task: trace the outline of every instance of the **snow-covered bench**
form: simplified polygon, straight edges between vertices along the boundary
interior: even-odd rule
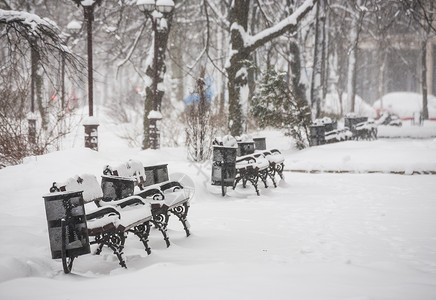
[[[275,149],[270,149],[272,150],[268,150],[258,151],[268,160],[269,164],[269,168],[268,173],[272,181],[273,181],[274,187],[278,187],[277,186],[275,179],[275,175],[278,174],[282,180],[283,179],[284,179],[283,173],[284,167],[284,157],[279,150]]]
[[[258,182],[260,178],[264,184],[265,188],[269,187],[268,186],[266,181],[269,174],[269,168],[270,164],[263,154],[257,153],[258,154],[253,154],[237,157],[236,162],[236,175],[233,187],[234,190],[237,184],[242,180],[243,187],[246,187],[247,182],[251,183],[255,189],[257,195],[260,195],[258,187]]]
[[[130,186],[130,192],[135,195],[140,197],[150,204],[153,217],[152,221],[161,232],[167,245],[170,246],[167,228],[170,216],[170,213],[176,216],[182,224],[187,236],[190,236],[190,226],[187,217],[190,205],[189,201],[190,199],[188,191],[184,189],[181,183],[169,180],[167,165],[160,165],[144,167],[141,162],[130,160],[127,162],[114,167],[107,165],[102,173],[106,174],[102,177],[102,186],[106,181],[116,185],[122,178],[130,178],[134,180],[134,184],[138,187],[139,191],[134,192],[134,186]],[[120,197],[115,193],[112,195],[104,195],[104,197],[112,200],[116,200]],[[103,191],[107,190],[103,187]]]
[[[142,197],[132,196],[128,197],[111,202],[109,205],[103,201],[103,193],[100,185],[94,175],[84,174],[79,176],[75,176],[62,183],[54,182],[50,190],[53,193],[78,191],[82,191],[83,201],[85,203],[87,234],[92,238],[89,244],[98,244],[96,254],[100,254],[104,246],[109,247],[117,257],[121,266],[126,268],[126,263],[122,256],[127,233],[132,233],[138,237],[143,244],[147,253],[152,253],[148,244],[148,236],[150,231],[152,216],[150,205],[143,201]],[[71,271],[72,263],[75,257],[68,255],[68,247],[65,255],[63,256],[64,270],[67,273]],[[75,227],[71,224],[67,224],[68,227]],[[94,201],[96,205],[90,203]]]
[[[361,139],[370,140],[377,139],[377,125],[373,122],[375,121],[365,121],[367,122],[362,122],[355,125],[355,133],[356,131],[354,138],[357,140]]]
[[[325,139],[326,143],[331,143],[349,140],[350,139],[353,137],[353,133],[347,128],[344,128],[340,129],[336,129],[326,132],[325,133]]]
[[[233,184],[233,189],[235,189],[237,184],[241,181],[244,188],[246,187],[247,181],[251,183],[255,189],[257,194],[259,195],[258,182],[260,178],[267,189],[267,178],[270,177],[275,187],[277,187],[275,176],[277,173],[283,180],[284,156],[277,149],[265,150],[254,150],[254,139],[249,135],[243,135],[240,137],[235,138],[231,136],[226,136],[222,138],[215,138],[213,144],[217,146],[235,147],[237,144],[240,150],[236,152],[241,153],[248,149],[249,154],[236,157],[236,166],[235,164],[236,174]],[[250,146],[249,148],[241,150],[241,143],[243,142]],[[265,147],[265,141],[262,137],[262,143]]]

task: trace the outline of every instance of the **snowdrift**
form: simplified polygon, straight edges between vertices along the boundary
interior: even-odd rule
[[[341,102],[337,93],[328,93],[326,96],[325,103],[323,109],[325,112],[334,114],[341,115]],[[360,116],[364,116],[372,118],[376,118],[376,112],[374,108],[373,108],[360,97],[361,96],[356,95],[355,102],[355,113]],[[342,99],[342,111],[344,115],[351,110],[350,105],[347,101],[347,94],[343,92]]]
[[[413,118],[414,113],[422,112],[422,95],[417,93],[409,92],[393,92],[383,96],[383,110],[397,115],[402,119],[409,119]],[[436,97],[432,95],[428,95],[428,104],[429,118],[436,119]],[[380,99],[373,104],[373,108],[378,111],[382,110],[381,109],[381,103]]]

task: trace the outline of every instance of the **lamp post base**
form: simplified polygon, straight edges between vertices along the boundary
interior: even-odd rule
[[[93,150],[98,151],[98,124],[84,124],[85,132],[84,140],[85,142],[85,147]]]
[[[158,128],[157,127],[157,120],[155,119],[150,119],[149,128],[149,144],[151,149],[160,149],[160,133]]]

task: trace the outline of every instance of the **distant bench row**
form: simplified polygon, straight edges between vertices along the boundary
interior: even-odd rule
[[[221,185],[222,189],[222,195],[226,195],[226,186],[231,186],[234,190],[238,183],[242,182],[244,189],[249,181],[252,184],[257,194],[260,195],[258,185],[261,179],[266,189],[268,186],[267,179],[270,178],[275,188],[277,185],[275,177],[278,174],[283,180],[284,156],[276,149],[266,150],[266,138],[252,138],[247,135],[235,138],[229,135],[214,140],[212,178],[212,185]]]

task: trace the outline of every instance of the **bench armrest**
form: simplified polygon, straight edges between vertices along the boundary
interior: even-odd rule
[[[246,155],[248,156],[243,156],[236,159],[236,163],[242,163],[251,164],[256,162],[256,158],[255,157],[251,155]]]
[[[107,215],[117,215],[119,220],[121,216],[120,213],[120,212],[113,207],[111,206],[107,206],[98,209],[92,212],[93,213],[86,214],[86,219],[89,220],[100,218]]]
[[[183,187],[179,182],[175,181],[169,181],[171,182],[167,182],[161,185],[160,184],[160,189],[164,192],[169,189],[175,189],[173,188],[183,189]]]
[[[275,149],[268,150],[272,153],[270,154],[280,154],[282,153],[278,150],[276,149]]]
[[[155,199],[156,201],[159,197],[159,199],[164,199],[164,196],[161,190],[157,188],[148,188],[150,189],[141,190],[141,192],[136,195],[144,199],[147,198],[151,197]]]
[[[109,201],[99,201],[98,205],[102,207],[111,206],[113,206],[123,208],[127,206],[131,206],[139,204],[142,205],[146,204],[141,200],[143,200],[141,197],[137,196],[130,196],[122,199]]]

